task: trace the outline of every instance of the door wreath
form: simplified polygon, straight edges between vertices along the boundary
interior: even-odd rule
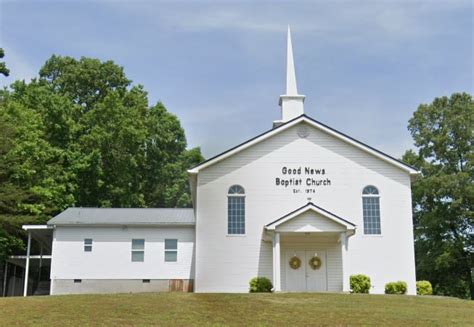
[[[319,269],[321,267],[322,263],[321,259],[319,257],[315,256],[309,260],[309,264],[312,269],[315,270]]]
[[[289,264],[291,268],[297,270],[295,269],[299,269],[301,265],[301,261],[299,257],[295,256],[290,259]]]

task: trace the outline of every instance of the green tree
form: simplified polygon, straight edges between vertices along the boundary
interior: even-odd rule
[[[0,62],[0,74],[1,74],[8,77],[10,72],[11,71],[7,68],[5,63],[4,62]],[[0,59],[2,59],[5,55],[4,51],[1,47],[0,49]]]
[[[21,101],[17,101],[13,95],[19,95],[4,90],[0,92],[0,258],[23,249],[22,239],[24,235],[21,226],[25,224],[43,223],[53,214],[74,203],[73,193],[67,188],[72,185],[69,181],[68,172],[64,168],[64,151],[47,141],[46,128],[40,112],[31,109]],[[20,93],[24,91],[26,84],[22,82],[18,82],[11,86]],[[43,101],[44,95],[36,94],[39,102]]]
[[[0,263],[8,256],[23,249],[23,244],[18,234],[20,230],[18,225],[24,217],[18,213],[16,206],[16,201],[22,201],[32,195],[11,183],[8,178],[11,168],[5,157],[13,146],[14,131],[14,127],[7,123],[0,115],[0,158],[3,158],[0,161],[0,212],[3,212],[0,216]]]
[[[406,151],[403,160],[420,169],[423,174],[412,185],[414,213],[415,241],[417,272],[418,279],[426,279],[432,283],[435,294],[455,296],[465,298],[474,296],[471,268],[473,267],[473,256],[474,196],[474,153],[473,149],[474,135],[474,102],[471,95],[464,93],[457,93],[447,97],[436,98],[431,104],[421,104],[409,122],[409,129],[413,137],[418,151]]]
[[[18,81],[0,92],[0,249],[0,257],[21,249],[21,225],[25,223],[44,223],[52,216],[70,206],[125,207],[182,207],[191,205],[186,169],[203,160],[199,148],[187,150],[186,137],[177,117],[167,111],[162,102],[149,107],[147,94],[143,87],[135,85],[126,77],[123,68],[110,61],[102,62],[96,59],[52,56],[40,70],[38,79],[34,79],[30,82]]]

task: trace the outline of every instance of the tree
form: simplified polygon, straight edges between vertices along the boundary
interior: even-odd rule
[[[9,182],[8,178],[10,169],[9,164],[5,157],[9,152],[13,145],[13,139],[14,129],[12,125],[8,123],[0,115],[0,158],[3,158],[0,161],[0,212],[3,212],[0,216],[0,263],[8,256],[23,249],[23,244],[18,234],[21,230],[18,225],[24,217],[16,212],[16,201],[21,201],[31,196],[19,187]]]
[[[8,68],[7,68],[5,63],[4,62],[0,62],[0,74],[4,75],[4,76],[8,77],[10,72]],[[0,50],[0,59],[2,59],[3,58],[5,54],[3,49],[1,47]]]
[[[420,105],[409,122],[409,129],[414,139],[418,152],[407,151],[402,159],[421,170],[422,175],[412,185],[413,197],[416,259],[418,279],[425,279],[432,282],[435,294],[455,296],[465,298],[474,296],[473,283],[471,273],[473,265],[474,187],[474,103],[472,95],[455,93],[449,97],[436,98],[432,103]]]
[[[167,111],[162,102],[149,107],[146,90],[133,84],[126,76],[122,68],[111,61],[102,62],[96,59],[52,56],[39,71],[39,78],[28,83],[23,81],[14,82],[9,88],[0,92],[0,256],[5,256],[21,249],[21,225],[25,223],[43,223],[56,214],[70,206],[111,207],[185,207],[191,205],[186,169],[203,160],[199,148],[187,150],[185,134],[177,117]]]

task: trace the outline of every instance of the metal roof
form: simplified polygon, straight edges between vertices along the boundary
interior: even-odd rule
[[[48,221],[48,225],[170,225],[174,226],[179,225],[195,225],[194,211],[190,208],[79,208],[69,208],[59,214]]]

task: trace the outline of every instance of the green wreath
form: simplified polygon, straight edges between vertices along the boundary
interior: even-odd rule
[[[296,256],[295,256],[290,259],[289,264],[292,269],[296,269],[295,270],[300,268],[301,264],[301,260]]]
[[[316,256],[314,256],[309,260],[309,264],[310,266],[313,270],[317,270],[317,269],[321,268],[322,262],[320,258]]]

